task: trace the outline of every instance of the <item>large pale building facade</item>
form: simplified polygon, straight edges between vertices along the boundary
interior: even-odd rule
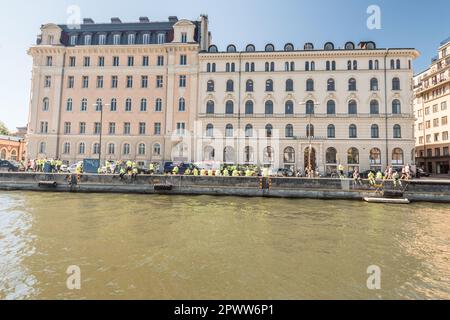
[[[449,135],[450,127],[448,122],[450,114],[450,38],[442,42],[438,50],[438,56],[434,58],[430,67],[426,70],[418,74],[414,78],[414,94],[415,92],[414,106],[416,118],[416,147],[417,164],[430,173],[439,174],[448,174],[450,171],[450,156],[449,152],[450,144]]]
[[[211,46],[208,51],[199,54],[200,73],[198,117],[203,129],[201,152],[197,150],[197,156],[203,155],[204,159],[228,162],[251,163],[300,170],[310,166],[322,173],[331,173],[342,163],[349,172],[358,167],[361,171],[370,169],[379,170],[388,166],[400,166],[414,162],[414,150],[412,94],[412,61],[419,55],[415,49],[377,49],[374,42],[362,42],[358,46],[348,41],[342,49],[337,49],[332,42],[317,50],[310,42],[299,51],[291,43],[278,50],[270,43],[261,51],[257,51],[254,45],[249,45],[240,53],[233,44],[221,53],[216,46]]]
[[[142,165],[174,158],[185,161],[193,157],[188,150],[180,150],[176,155],[172,155],[172,150],[178,150],[184,132],[194,125],[197,100],[198,52],[209,46],[208,19],[203,15],[199,21],[178,20],[175,16],[164,22],[151,22],[143,16],[138,23],[123,23],[117,18],[111,19],[111,23],[97,24],[87,18],[80,26],[48,24],[43,26],[37,44],[28,50],[33,59],[32,84],[28,132],[29,158],[59,158],[69,163],[89,158],[105,160],[135,160]]]
[[[96,24],[88,18],[78,29],[52,24],[43,26],[39,42],[28,51],[33,58],[33,70],[28,139],[29,158],[60,158],[67,162],[99,157],[103,160],[135,160],[144,165],[150,162],[177,161],[210,161],[271,166],[277,168],[303,169],[308,166],[329,174],[341,163],[349,170],[382,169],[389,165],[398,166],[414,162],[414,116],[412,104],[412,61],[419,55],[415,49],[379,49],[374,42],[346,43],[341,49],[329,42],[317,50],[311,42],[299,48],[290,43],[279,49],[270,43],[260,52],[252,44],[240,51],[232,44],[223,51],[211,43],[207,17],[203,16],[197,21],[179,20],[173,17],[168,22],[156,23],[142,17],[139,23],[122,23],[116,18],[108,24]]]

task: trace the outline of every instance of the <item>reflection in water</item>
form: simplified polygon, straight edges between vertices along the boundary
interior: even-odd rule
[[[448,205],[416,204],[409,206],[372,205],[360,202],[199,197],[116,195],[100,195],[17,193],[0,193],[0,298],[72,299],[293,299],[377,299],[450,298],[450,210]],[[66,288],[66,268],[72,265],[80,266],[82,274],[82,290],[71,291]],[[382,271],[382,290],[373,292],[367,289],[367,268],[372,265],[380,266]]]

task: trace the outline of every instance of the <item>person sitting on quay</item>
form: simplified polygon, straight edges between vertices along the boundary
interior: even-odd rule
[[[353,175],[353,183],[356,187],[358,184],[362,186],[363,185],[362,180],[360,175],[359,170],[358,168],[355,168]]]
[[[185,171],[184,175],[186,176],[190,176],[191,175],[191,171],[190,168],[187,168]]]
[[[217,169],[214,173],[215,176],[218,177],[222,176],[222,173],[220,169]]]
[[[378,171],[376,175],[376,180],[380,181],[383,180],[383,173],[380,171]]]
[[[199,176],[199,171],[196,167],[195,169],[194,167],[193,174],[195,177]]]
[[[392,175],[393,185],[394,183],[394,188],[396,188],[400,186],[401,188],[402,186],[402,184],[399,173],[396,170]]]
[[[375,186],[376,184],[375,175],[373,171],[370,171],[368,175],[369,184],[372,186]]]
[[[174,175],[178,175],[180,170],[181,169],[177,166],[175,166],[172,171],[173,176]]]
[[[223,176],[225,177],[229,177],[229,172],[227,168],[226,167],[223,171]]]

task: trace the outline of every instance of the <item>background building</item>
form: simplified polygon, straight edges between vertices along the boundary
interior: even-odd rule
[[[25,143],[23,138],[14,136],[8,136],[0,135],[0,160],[4,160],[21,161],[25,159]]]
[[[414,162],[414,152],[412,92],[412,60],[419,56],[415,49],[377,49],[374,42],[362,42],[357,46],[349,41],[343,48],[338,48],[332,43],[326,43],[323,48],[317,49],[309,42],[300,51],[289,43],[279,51],[270,43],[261,51],[257,51],[254,45],[248,45],[244,51],[239,51],[231,44],[223,53],[215,46],[211,46],[208,51],[200,53],[199,122],[201,141],[196,154],[206,160],[247,163],[304,170],[309,164],[320,171],[331,173],[342,162],[348,171],[358,167],[361,171],[369,169],[379,170],[389,165],[400,166]]]
[[[416,147],[417,164],[430,173],[441,174],[448,174],[450,167],[450,158],[449,149],[450,145],[449,134],[450,127],[448,121],[450,114],[449,108],[450,104],[450,37],[442,42],[438,50],[438,56],[433,59],[430,68],[418,74],[414,78],[414,91],[415,95],[414,104],[416,119],[415,133],[416,137]]]
[[[48,24],[43,26],[36,45],[29,49],[29,53],[33,59],[32,84],[28,132],[29,158],[60,158],[66,162],[72,162],[86,158],[100,158],[104,160],[136,160],[142,165],[152,162],[158,162],[172,157],[172,150],[178,150],[184,138],[179,136],[193,126],[197,101],[198,52],[209,46],[208,19],[203,15],[199,21],[178,20],[175,16],[164,22],[152,22],[143,16],[138,23],[123,23],[117,18],[112,18],[111,23],[99,24],[88,18],[79,26]],[[178,154],[179,160],[187,160],[193,156],[182,152]]]

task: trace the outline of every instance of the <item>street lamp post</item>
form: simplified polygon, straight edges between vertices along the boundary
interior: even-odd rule
[[[312,104],[313,108],[312,110],[306,110],[309,115],[309,122],[307,130],[308,140],[309,138],[308,158],[308,174],[311,179],[314,175],[314,174],[312,170],[312,116],[314,112],[315,107],[320,105],[320,103],[318,104],[314,103]],[[308,102],[302,102],[298,104],[301,105],[308,106]]]
[[[104,104],[95,103],[93,106],[97,109],[101,110],[100,111],[100,119],[99,138],[99,166],[101,167],[102,148],[103,127],[103,107],[106,106],[106,107],[111,105],[107,104],[103,105]]]

